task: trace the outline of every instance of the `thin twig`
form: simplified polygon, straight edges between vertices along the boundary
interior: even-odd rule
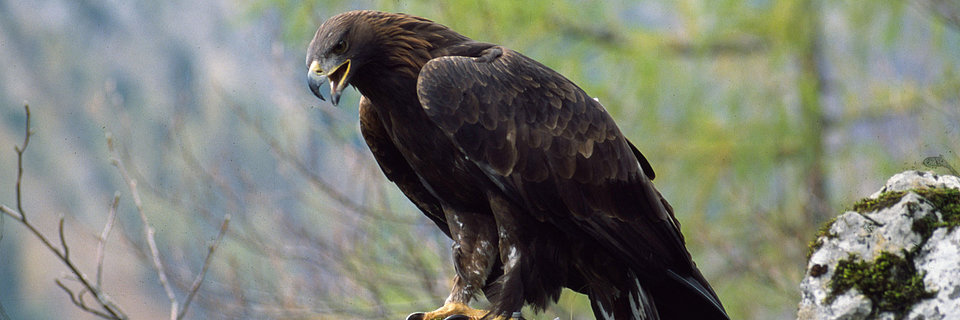
[[[55,282],[58,286],[66,292],[70,298],[72,303],[83,310],[103,318],[110,319],[114,319],[114,317],[110,315],[106,314],[94,309],[89,308],[82,300],[82,295],[76,295],[65,285],[58,279],[56,279]]]
[[[0,210],[6,214],[17,219],[23,225],[52,252],[57,256],[62,263],[68,267],[73,274],[86,290],[88,290],[94,294],[103,309],[109,314],[108,319],[127,319],[127,317],[118,306],[114,303],[98,287],[94,287],[86,278],[86,277],[67,256],[67,252],[62,252],[57,248],[41,233],[30,223],[21,219],[22,214],[15,212],[10,208],[4,205],[0,205]],[[59,232],[62,241],[62,227],[63,219],[61,218],[60,223]],[[73,296],[71,291],[71,300],[76,300]],[[60,242],[66,249],[65,242]],[[84,308],[86,311],[90,308]]]
[[[63,229],[64,223],[64,218],[62,215],[59,219],[58,228],[58,232],[62,249],[64,260],[69,260],[70,259],[69,254],[69,249],[65,240]]]
[[[56,256],[62,260],[66,258],[65,257],[62,252],[50,243],[50,241],[44,236],[31,224],[21,219],[23,213],[19,213],[8,207],[4,205],[0,205],[0,210],[6,214],[16,219],[22,223],[26,227],[49,249],[55,253]]]
[[[183,319],[192,300],[198,291],[208,269],[214,253],[226,232],[231,218],[231,214],[226,214],[223,221],[220,229],[212,245],[210,245],[208,252],[201,267],[201,271],[196,277],[183,304],[180,314],[177,317],[177,319]]]
[[[175,295],[171,287],[167,278],[165,268],[162,262],[155,240],[155,229],[149,225],[143,214],[141,212],[141,219],[144,219],[143,222],[149,248],[151,252],[153,263],[156,269],[157,274],[162,287],[163,287],[170,302],[170,319],[175,320],[178,313],[178,303]]]
[[[16,205],[20,215],[20,220],[25,223],[27,220],[25,212],[22,207],[21,189],[21,185],[23,173],[23,155],[29,143],[32,132],[30,128],[30,112],[29,105],[24,106],[26,116],[25,119],[25,134],[22,146],[14,146],[16,152],[18,157],[18,170],[15,189],[16,195]]]
[[[97,266],[96,281],[96,287],[102,287],[102,277],[103,263],[105,252],[105,247],[106,241],[112,229],[116,216],[116,214],[120,198],[120,193],[118,190],[115,194],[109,211],[107,221],[98,239],[98,243],[96,257]]]
[[[152,257],[152,261],[160,283],[164,290],[170,302],[170,319],[173,320],[177,319],[179,306],[176,297],[168,280],[166,271],[159,252],[155,239],[155,230],[150,224],[148,219],[143,209],[142,202],[137,187],[137,182],[130,177],[122,161],[117,157],[113,147],[112,136],[108,134],[107,137],[109,151],[114,155],[111,161],[113,165],[117,168],[130,190],[135,205],[140,217],[148,246]]]
[[[25,227],[51,251],[65,265],[81,284],[85,290],[94,294],[100,306],[104,311],[95,310],[88,307],[70,290],[58,279],[54,282],[68,293],[72,302],[85,311],[106,319],[128,319],[124,312],[97,286],[92,285],[85,275],[78,268],[69,257],[69,250],[64,235],[64,217],[60,218],[58,224],[58,234],[60,238],[61,249],[59,249],[45,236],[28,221],[24,212],[22,198],[23,156],[29,143],[29,139],[32,134],[30,126],[30,115],[29,106],[25,106],[26,118],[25,137],[22,146],[15,146],[15,150],[18,156],[18,172],[15,187],[17,212],[4,205],[0,205],[0,211],[18,221]]]

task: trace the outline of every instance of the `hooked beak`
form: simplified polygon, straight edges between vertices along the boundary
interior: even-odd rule
[[[333,105],[338,105],[341,93],[346,86],[349,78],[351,62],[350,59],[346,59],[345,61],[333,68],[325,74],[318,60],[312,61],[309,67],[308,75],[308,84],[313,94],[322,100],[325,100],[320,90],[323,83],[329,80],[330,84],[330,94]]]

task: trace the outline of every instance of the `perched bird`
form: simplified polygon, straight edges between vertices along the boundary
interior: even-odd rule
[[[407,319],[468,319],[517,317],[526,303],[539,312],[557,300],[564,286],[588,296],[598,319],[728,319],[720,301],[692,260],[671,207],[651,182],[655,175],[647,160],[622,133],[604,107],[567,78],[532,59],[503,46],[474,41],[438,23],[411,15],[371,11],[352,11],[333,16],[320,26],[309,46],[306,60],[310,90],[323,100],[322,87],[328,81],[330,100],[336,106],[344,89],[350,84],[362,94],[359,105],[361,133],[385,175],[452,240],[456,274],[450,295],[437,311],[412,313]],[[468,305],[481,291],[491,303],[489,311],[472,309]]]

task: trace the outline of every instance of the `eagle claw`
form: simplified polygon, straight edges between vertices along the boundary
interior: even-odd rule
[[[412,313],[406,317],[406,320],[427,320],[423,318],[425,314],[424,312],[415,312],[417,313]],[[464,315],[452,315],[442,319],[445,320],[472,320],[472,318],[468,316]]]
[[[423,318],[425,313],[423,312],[416,312],[408,315],[405,320],[424,320]]]
[[[406,317],[406,320],[427,320],[423,318],[425,314],[424,312],[415,312],[417,313],[412,313]],[[472,320],[472,318],[468,316],[464,315],[452,315],[442,319],[445,320]]]

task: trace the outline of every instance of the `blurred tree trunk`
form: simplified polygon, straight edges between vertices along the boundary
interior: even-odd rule
[[[809,222],[816,226],[827,220],[832,213],[829,196],[826,190],[826,179],[824,167],[824,133],[828,131],[830,123],[826,119],[823,109],[823,97],[826,93],[828,81],[824,71],[826,63],[822,46],[822,37],[820,15],[822,14],[818,0],[806,0],[800,5],[808,13],[799,16],[798,27],[799,45],[798,49],[800,68],[798,78],[798,87],[800,95],[802,138],[802,145],[807,146],[803,156],[803,173],[806,177],[806,183],[807,197],[804,210],[808,215]]]

